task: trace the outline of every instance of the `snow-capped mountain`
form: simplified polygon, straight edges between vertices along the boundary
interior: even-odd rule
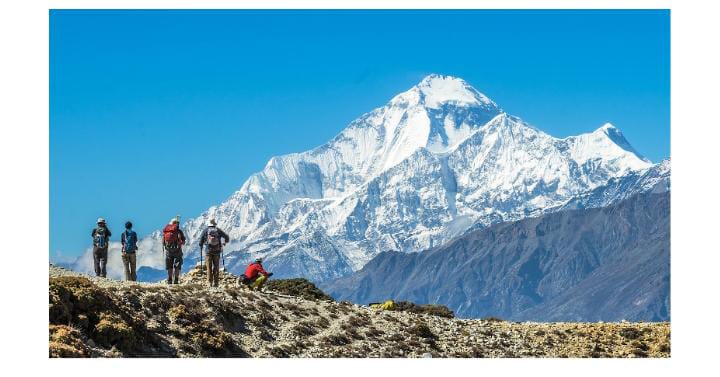
[[[416,252],[443,244],[469,229],[554,211],[612,181],[651,169],[653,164],[639,155],[616,128],[608,123],[591,133],[565,138],[555,138],[513,116],[504,113],[498,105],[461,79],[447,76],[431,75],[409,90],[394,97],[389,103],[358,118],[328,143],[306,152],[273,157],[262,171],[252,175],[229,199],[182,224],[191,241],[190,259],[197,253],[197,240],[208,219],[215,218],[233,239],[226,249],[227,268],[239,272],[251,257],[263,256],[267,266],[279,276],[305,276],[317,282],[343,276],[359,269],[379,252],[390,250]],[[159,233],[140,244],[159,254]]]
[[[561,209],[577,209],[605,207],[626,199],[637,193],[641,192],[662,193],[670,191],[670,160],[666,159],[645,170],[631,172],[624,176],[612,179],[605,185],[597,188],[585,194],[575,197],[563,205]]]

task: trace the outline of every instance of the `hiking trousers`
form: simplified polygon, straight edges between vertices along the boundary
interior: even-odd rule
[[[219,276],[219,272],[220,254],[208,253],[206,255],[206,261],[208,281],[209,285],[217,287],[218,286]]]
[[[125,275],[125,279],[129,281],[136,281],[136,252],[122,252],[122,258],[124,266]]]
[[[260,275],[251,283],[250,288],[254,290],[260,290],[268,278],[264,275]]]
[[[108,252],[108,247],[103,248],[99,248],[94,245],[93,250],[94,268],[96,276],[102,277],[106,277],[106,268]]]
[[[166,249],[166,256],[165,260],[166,270],[181,270],[183,262],[183,255],[181,251],[172,251]]]
[[[166,246],[165,250],[166,254],[165,262],[168,275],[168,284],[178,284],[183,262],[183,254],[181,249],[168,249]]]

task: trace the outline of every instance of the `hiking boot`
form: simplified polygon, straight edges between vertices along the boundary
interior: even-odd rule
[[[169,285],[173,284],[172,280],[170,279],[169,279],[165,282]]]

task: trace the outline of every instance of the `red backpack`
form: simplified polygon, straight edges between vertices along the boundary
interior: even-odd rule
[[[182,243],[180,237],[179,224],[174,223],[166,225],[163,231],[163,238],[165,246],[174,247],[179,247]]]

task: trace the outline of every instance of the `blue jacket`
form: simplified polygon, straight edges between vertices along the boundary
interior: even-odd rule
[[[137,249],[137,244],[138,240],[136,232],[130,229],[128,229],[123,232],[121,236],[121,242],[123,247],[123,251],[125,252],[134,253]],[[135,246],[132,250],[128,249],[127,250],[126,242],[126,238],[129,234],[130,237],[134,237],[135,242],[134,246]]]

